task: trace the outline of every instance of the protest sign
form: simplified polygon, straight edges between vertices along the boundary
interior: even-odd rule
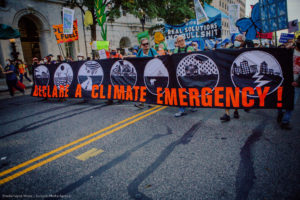
[[[281,43],[287,43],[289,39],[294,39],[294,34],[282,33],[281,33],[279,41]]]
[[[184,37],[186,42],[190,42],[194,41],[197,42],[199,47],[201,46],[201,40],[210,39],[221,38],[221,31],[222,27],[221,18],[221,14],[220,14],[215,17],[211,18],[206,22],[198,25],[195,18],[185,23],[178,25],[171,25],[165,24],[165,33],[167,42],[170,43],[180,35]]]
[[[63,10],[63,33],[66,34],[72,34],[73,32],[73,22],[74,14],[74,10],[67,8],[64,7]]]
[[[262,32],[265,33],[273,32],[278,30],[287,29],[288,27],[288,20],[287,5],[287,1],[285,0],[275,0],[269,1],[263,0],[259,0],[260,12],[260,18],[262,26]]]
[[[295,32],[299,30],[298,21],[298,19],[294,20],[289,22],[288,33],[290,33]]]
[[[58,44],[78,40],[78,30],[77,21],[76,19],[73,23],[73,34],[64,34],[63,31],[63,24],[57,25],[53,25],[53,31],[56,38],[56,40]]]
[[[107,55],[105,49],[102,49],[98,51],[100,59],[107,59]]]
[[[230,33],[239,33],[238,27],[235,25],[237,20],[239,19],[240,15],[240,5],[238,4],[229,4],[228,9],[229,15],[229,19]]]
[[[195,52],[169,55],[156,58],[127,58],[123,60],[111,59],[52,64],[48,65],[40,65],[34,68],[34,84],[31,95],[37,97],[60,98],[58,97],[105,99],[111,99],[131,101],[171,106],[218,108],[270,108],[274,109],[281,108],[293,109],[294,89],[292,85],[293,77],[293,51],[289,49],[257,48],[259,49],[223,49],[212,51]]]
[[[104,49],[108,51],[109,51],[109,41],[93,41],[92,46],[92,50],[99,50]]]

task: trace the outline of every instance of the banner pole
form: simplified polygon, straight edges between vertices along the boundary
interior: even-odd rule
[[[66,59],[65,55],[64,54],[63,50],[60,44],[58,44],[59,49],[64,59]]]
[[[277,43],[277,31],[275,31],[275,42],[276,48],[278,44]]]

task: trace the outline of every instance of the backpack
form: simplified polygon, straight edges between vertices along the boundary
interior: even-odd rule
[[[142,49],[140,49],[137,54],[137,57],[140,57],[142,52]],[[154,53],[151,47],[149,50],[152,56],[153,57],[154,57]],[[148,53],[148,55],[149,55],[149,54]]]

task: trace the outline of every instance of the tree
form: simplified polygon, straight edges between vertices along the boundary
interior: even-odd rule
[[[165,22],[165,23],[173,25],[180,24],[190,19],[195,18],[194,5],[194,0],[150,0],[152,1],[144,0],[127,0],[121,1],[123,5],[122,4],[122,9],[130,13],[139,18],[144,14],[151,18],[162,18]],[[205,2],[209,4],[213,1],[211,0],[200,0],[202,4]],[[114,13],[111,13],[113,17]]]
[[[83,0],[82,3],[77,3],[79,2],[75,0],[71,0],[71,6],[74,7],[79,7],[83,14],[85,14],[84,6],[85,7],[89,8],[88,9],[92,14],[93,20],[93,24],[90,26],[91,30],[91,37],[92,41],[96,41],[97,39],[96,31],[97,21],[101,29],[101,33],[102,39],[106,40],[107,25],[105,24],[106,20],[108,17],[108,21],[112,21],[116,18],[119,18],[121,15],[121,9],[126,10],[130,7],[131,3],[132,0]],[[97,13],[98,10],[101,13]]]

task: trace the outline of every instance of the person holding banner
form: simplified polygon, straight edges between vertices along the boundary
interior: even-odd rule
[[[239,49],[244,48],[245,44],[245,36],[241,34],[240,34],[236,36],[234,42],[233,46],[231,48]],[[226,122],[230,121],[230,116],[229,109],[225,109],[225,113],[221,118],[220,116],[220,120],[223,122]],[[238,119],[239,117],[239,113],[237,109],[235,109],[234,114],[234,118]],[[249,112],[249,110],[245,109],[246,112]]]
[[[147,38],[142,38],[141,41],[141,48],[138,52],[136,57],[157,57],[159,55],[155,49],[151,48],[150,49],[150,45],[149,42]]]
[[[150,49],[150,45],[149,42],[147,38],[143,38],[140,40],[141,44],[140,48],[141,48],[138,52],[136,57],[157,57],[159,55],[155,49],[151,48]],[[140,104],[136,104],[133,106],[140,108],[144,108],[144,104],[142,103],[138,103]]]
[[[178,36],[176,39],[176,41],[178,46],[179,47],[175,48],[174,52],[175,54],[178,53],[184,53],[193,52],[194,50],[194,48],[190,46],[187,46],[186,44],[183,36]],[[180,117],[186,114],[185,109],[184,107],[179,107],[179,111],[173,115],[176,117]],[[194,112],[197,110],[193,108],[191,111]]]
[[[300,37],[299,35],[296,41],[293,58],[293,64],[294,80],[292,83],[292,85],[295,89],[294,100],[294,104],[296,104],[299,98],[300,94]],[[282,112],[284,111],[281,109],[278,110],[277,122],[281,124],[280,125],[281,129],[287,130],[291,130],[292,128],[290,125],[290,121],[292,113],[292,110],[286,110],[286,112]]]

